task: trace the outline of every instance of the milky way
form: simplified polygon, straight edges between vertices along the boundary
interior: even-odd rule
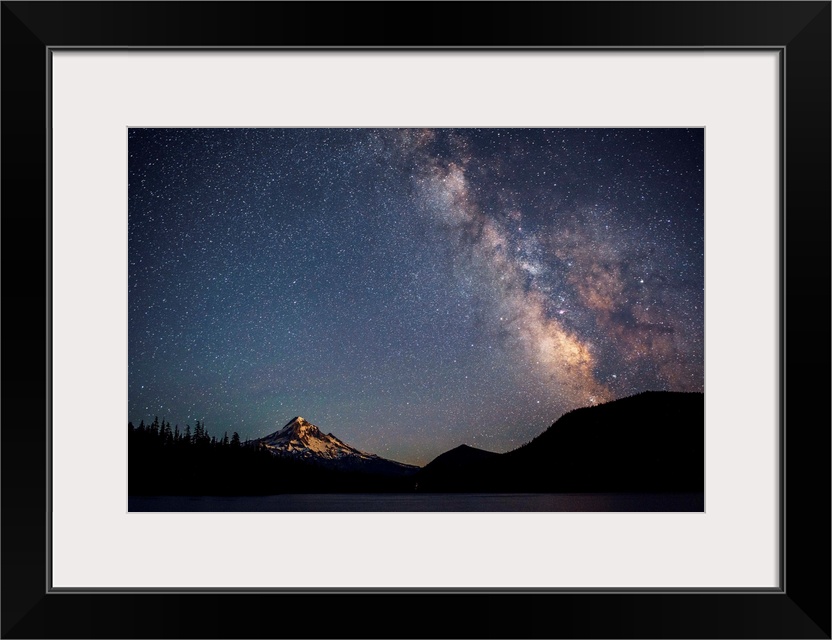
[[[134,423],[157,415],[181,426],[203,419],[210,433],[238,431],[243,439],[264,436],[299,414],[355,447],[418,465],[463,442],[494,451],[508,451],[537,435],[565,411],[652,389],[703,390],[704,304],[703,130],[697,129],[130,129],[129,137],[129,417]]]

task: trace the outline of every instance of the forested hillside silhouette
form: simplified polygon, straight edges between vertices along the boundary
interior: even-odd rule
[[[412,491],[412,481],[371,473],[353,472],[327,468],[299,460],[274,456],[262,447],[243,442],[235,431],[229,438],[227,431],[220,440],[209,434],[203,423],[197,422],[193,431],[187,425],[183,431],[156,417],[150,425],[129,423],[128,462],[128,491],[130,495],[265,495],[284,493],[320,493]]]
[[[704,492],[704,393],[646,392],[640,394],[595,406],[578,409],[565,414],[534,440],[508,453],[496,455],[470,448],[452,450],[426,466],[416,477],[420,490],[442,492]]]
[[[371,465],[360,471],[272,454],[260,442],[242,442],[236,432],[218,439],[208,434],[203,422],[182,430],[156,418],[150,425],[129,426],[129,494],[134,495],[264,495],[284,493],[407,492],[535,493],[596,492],[688,493],[704,491],[704,397],[703,393],[647,392],[604,404],[570,411],[530,442],[508,453],[498,454],[463,445],[442,454],[417,472],[402,476],[378,471],[388,467]]]

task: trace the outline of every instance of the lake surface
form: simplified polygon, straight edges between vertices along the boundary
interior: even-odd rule
[[[700,512],[704,511],[704,493],[629,494],[624,493],[594,494],[501,494],[447,494],[412,493],[408,494],[287,494],[263,496],[174,496],[128,497],[129,512]]]

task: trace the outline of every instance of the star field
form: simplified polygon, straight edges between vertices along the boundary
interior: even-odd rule
[[[214,436],[237,430],[243,439],[266,436],[298,414],[355,447],[403,462],[422,464],[462,442],[494,451],[507,451],[533,438],[567,410],[648,390],[704,390],[704,130],[700,129],[133,129],[129,130],[129,418],[136,424],[157,415],[183,427],[200,419]]]

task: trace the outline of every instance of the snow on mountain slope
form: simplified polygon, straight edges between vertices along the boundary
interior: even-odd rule
[[[359,450],[346,444],[332,434],[325,434],[316,426],[298,415],[281,429],[254,442],[276,455],[287,456],[322,463],[331,463],[338,467],[359,468],[390,472],[408,472],[417,470],[417,467],[388,460]]]
[[[278,431],[257,441],[273,453],[290,455],[294,457],[311,457],[335,460],[347,457],[354,457],[367,460],[378,457],[366,453],[347,445],[331,434],[325,434],[316,426],[298,416]]]

